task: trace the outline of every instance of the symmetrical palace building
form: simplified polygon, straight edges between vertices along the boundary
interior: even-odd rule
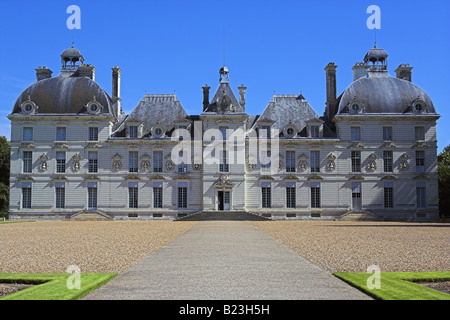
[[[112,67],[112,91],[110,95],[95,82],[95,67],[85,63],[82,54],[73,47],[62,52],[60,74],[52,78],[52,71],[46,67],[36,68],[37,81],[21,93],[8,117],[11,122],[11,172],[10,219],[75,219],[84,215],[108,219],[174,219],[198,212],[243,211],[277,219],[369,219],[392,220],[429,220],[438,218],[437,155],[436,121],[439,117],[429,96],[411,81],[411,66],[402,63],[395,71],[396,77],[388,75],[386,51],[375,47],[368,51],[363,61],[353,67],[354,81],[338,96],[336,92],[336,65],[330,62],[326,67],[326,107],[323,116],[319,116],[311,107],[302,94],[274,95],[260,116],[246,114],[245,86],[237,87],[237,97],[230,85],[228,69],[224,66],[220,69],[220,82],[211,98],[208,84],[203,87],[203,111],[198,115],[188,115],[175,94],[146,94],[129,115],[121,110],[120,85],[121,68]]]

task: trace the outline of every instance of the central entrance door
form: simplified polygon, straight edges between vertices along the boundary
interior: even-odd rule
[[[230,192],[228,191],[218,191],[218,210],[227,211],[231,210],[230,209]]]

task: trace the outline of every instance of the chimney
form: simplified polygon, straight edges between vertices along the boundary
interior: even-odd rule
[[[239,93],[239,103],[245,113],[245,92],[247,88],[242,83],[240,87],[238,87]]]
[[[325,67],[326,75],[326,116],[330,121],[332,117],[333,117],[336,112],[336,70],[337,66],[332,62],[331,62]]]
[[[210,88],[206,83],[204,87],[202,87],[203,91],[203,111],[204,113],[209,104],[209,92]]]
[[[410,64],[400,64],[396,70],[395,69],[396,74],[396,78],[406,80],[410,82],[412,81],[412,74],[411,70],[414,68],[409,65]]]
[[[83,64],[78,67],[78,72],[80,77],[86,77],[94,81],[95,81],[95,67],[89,64]]]
[[[45,67],[39,67],[35,69],[36,71],[36,77],[37,81],[39,81],[45,79],[51,78],[51,76],[53,72],[48,68],[44,66]]]
[[[119,116],[121,112],[121,108],[120,103],[121,102],[120,95],[120,81],[121,69],[117,66],[115,66],[112,70],[112,101],[114,105],[114,108],[116,116]]]
[[[353,73],[353,80],[355,81],[360,78],[369,76],[368,75],[368,69],[371,67],[362,62],[358,62],[352,67]]]

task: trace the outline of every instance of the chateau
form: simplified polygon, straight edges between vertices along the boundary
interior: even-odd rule
[[[274,95],[260,115],[246,114],[245,86],[241,85],[234,90],[230,83],[229,71],[224,65],[219,72],[219,82],[212,96],[208,85],[203,86],[203,106],[199,100],[199,115],[188,115],[175,94],[146,94],[129,115],[121,110],[120,84],[121,68],[112,67],[112,90],[110,95],[95,82],[95,67],[84,63],[84,56],[73,46],[61,53],[61,72],[52,78],[52,71],[46,67],[36,68],[36,82],[24,90],[17,99],[8,118],[11,122],[11,148],[10,219],[35,219],[74,220],[84,218],[124,220],[171,219],[187,218],[193,214],[243,212],[273,219],[317,219],[432,220],[438,218],[437,154],[436,122],[439,117],[429,96],[412,81],[412,67],[403,63],[395,70],[396,78],[388,74],[386,50],[374,47],[353,68],[354,81],[338,96],[336,90],[336,64],[330,63],[325,67],[326,87],[326,107],[321,117],[316,113],[302,94]]]

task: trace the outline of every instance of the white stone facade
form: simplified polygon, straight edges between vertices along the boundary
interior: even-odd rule
[[[274,95],[261,116],[250,115],[245,112],[245,87],[239,87],[239,101],[235,96],[229,82],[227,69],[222,67],[220,83],[213,98],[209,100],[209,87],[204,87],[203,112],[199,115],[187,115],[176,95],[146,95],[131,114],[127,115],[120,110],[120,69],[113,67],[113,93],[110,99],[101,88],[94,87],[95,68],[82,64],[87,73],[76,76],[78,59],[67,69],[66,64],[74,54],[72,49],[69,56],[62,54],[63,67],[60,75],[52,78],[39,73],[39,80],[22,93],[8,118],[11,122],[11,170],[10,219],[45,219],[64,220],[91,213],[118,220],[174,219],[200,211],[246,211],[278,219],[345,219],[432,220],[438,218],[437,155],[436,122],[439,118],[429,97],[410,81],[388,76],[383,58],[375,61],[366,55],[364,74],[360,68],[353,84],[337,98],[335,91],[335,65],[327,65],[327,107],[323,117],[318,116],[302,95]],[[231,133],[240,130],[241,142],[232,150],[244,150],[234,162],[228,153],[226,161],[211,164],[206,161],[211,147],[210,129]],[[171,153],[180,144],[176,129],[192,137],[190,141],[184,136],[182,141],[190,146],[191,158],[185,165],[177,165]],[[262,163],[258,153],[252,153],[252,142],[268,141],[274,146],[270,168]],[[384,89],[403,100],[372,101],[379,95],[385,95]],[[389,81],[393,87],[379,86],[384,81]],[[273,130],[269,140],[263,129]],[[52,100],[48,94],[59,97]],[[376,91],[366,94],[364,90]]]

